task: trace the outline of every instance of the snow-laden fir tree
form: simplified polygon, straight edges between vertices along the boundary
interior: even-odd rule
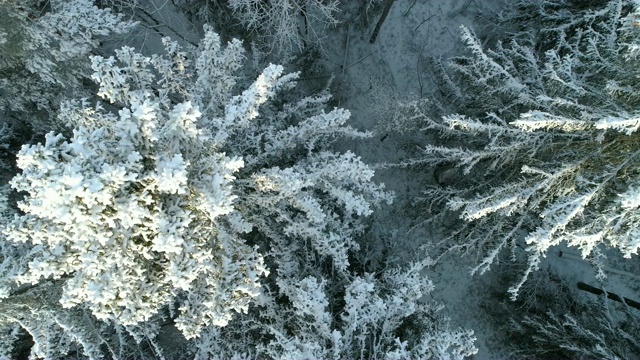
[[[377,273],[350,271],[336,271],[317,260],[318,255],[308,251],[305,258],[288,256],[281,260],[273,256],[278,266],[287,265],[285,269],[278,267],[277,274],[267,286],[267,290],[248,314],[237,317],[225,328],[209,328],[197,344],[196,359],[223,358],[255,358],[324,359],[357,358],[412,359],[417,358],[462,359],[475,354],[473,331],[451,328],[446,317],[438,313],[443,306],[424,299],[433,289],[432,283],[421,273],[432,262],[428,259],[412,263],[407,267],[383,268]]]
[[[417,264],[407,270],[389,270],[377,275],[354,272],[351,254],[358,249],[357,239],[365,227],[362,221],[379,203],[391,201],[391,195],[372,181],[373,171],[351,152],[335,153],[328,146],[338,138],[362,138],[371,136],[345,125],[350,113],[342,109],[326,110],[328,92],[287,101],[281,95],[292,88],[297,74],[284,75],[282,66],[269,65],[255,81],[238,94],[239,72],[243,65],[243,48],[237,39],[223,46],[218,35],[205,28],[205,37],[191,57],[176,44],[165,38],[166,55],[145,57],[125,46],[112,58],[92,57],[93,78],[99,85],[98,94],[106,102],[91,104],[85,100],[64,103],[58,117],[74,129],[72,138],[50,132],[43,143],[22,146],[17,162],[22,171],[10,182],[14,189],[28,193],[18,205],[21,211],[3,230],[8,242],[28,247],[26,270],[10,274],[20,285],[60,284],[59,304],[66,310],[85,309],[90,318],[141,339],[153,337],[165,312],[187,339],[201,336],[200,355],[217,346],[229,354],[240,349],[265,356],[294,357],[300,354],[342,356],[357,351],[373,355],[380,351],[403,358],[417,354],[439,354],[458,358],[474,352],[471,332],[449,330],[433,305],[417,301],[432,288],[420,271],[426,264]],[[211,346],[211,333],[228,332],[221,341]],[[8,288],[3,301],[10,301],[20,290]],[[237,333],[247,333],[241,340],[229,341]],[[94,336],[107,347],[113,347],[108,341]]]
[[[505,332],[505,341],[508,345],[510,358],[560,358],[583,359],[633,359],[640,351],[640,325],[636,309],[608,298],[581,291],[571,282],[543,268],[531,275],[529,280],[524,284],[516,301],[505,301],[500,304],[492,303],[490,312],[498,323],[502,323],[501,330]],[[608,292],[606,284],[602,283],[597,286]]]
[[[566,312],[560,313],[549,311],[542,315],[527,316],[513,326],[513,331],[517,331],[532,340],[532,344],[519,353],[528,356],[539,356],[546,357],[550,352],[557,356],[582,359],[604,358],[609,359],[633,359],[640,350],[640,343],[637,338],[640,333],[637,316],[631,313],[635,309],[617,310],[612,309],[613,304],[591,302],[572,304],[573,313]],[[611,301],[602,297],[601,301]]]
[[[547,1],[535,2],[541,10],[533,14],[557,25],[535,31],[530,26],[514,37],[520,39],[497,44],[494,49],[485,49],[471,30],[462,27],[462,37],[469,50],[469,55],[452,59],[450,63],[462,85],[450,92],[450,99],[456,99],[460,113],[433,120],[425,106],[419,102],[404,104],[404,115],[424,121],[426,130],[441,133],[447,143],[427,145],[419,157],[406,163],[429,164],[446,170],[446,177],[452,178],[451,166],[459,169],[458,182],[428,190],[425,200],[432,201],[432,209],[444,203],[467,221],[466,227],[455,229],[451,238],[460,241],[454,247],[466,251],[479,250],[481,262],[471,271],[483,273],[495,262],[503,249],[510,248],[515,252],[519,238],[527,252],[529,265],[521,281],[509,290],[514,298],[530,272],[535,270],[549,248],[562,242],[578,248],[584,257],[591,255],[601,243],[617,248],[627,257],[637,254],[640,243],[638,228],[640,221],[640,177],[638,172],[640,149],[637,145],[640,90],[637,84],[640,42],[639,11],[634,1],[616,0],[584,6],[563,1]],[[442,78],[450,90],[456,88],[455,77]]]
[[[91,0],[53,1],[28,0],[24,1],[6,0],[0,2],[0,109],[6,118],[29,123],[38,133],[56,128],[55,115],[59,102],[69,96],[90,96],[82,90],[81,82],[91,74],[90,63],[88,57],[99,45],[101,39],[128,32],[134,24],[108,9],[98,9]]]
[[[9,242],[2,233],[0,239],[0,358],[17,358],[30,352],[32,358],[60,358],[72,353],[82,353],[91,358],[99,358],[106,354],[115,358],[122,358],[135,354],[140,357],[150,356],[149,352],[141,348],[138,343],[143,337],[134,338],[118,324],[98,321],[85,305],[67,309],[61,307],[59,301],[63,284],[63,280],[43,281],[36,285],[15,283],[18,276],[29,271],[29,262],[34,259],[33,247],[26,243]],[[10,186],[5,184],[0,190],[0,221],[3,227],[18,213],[16,207],[10,200]],[[157,326],[143,326],[136,329],[138,333],[144,334],[148,342],[157,346],[153,339]]]

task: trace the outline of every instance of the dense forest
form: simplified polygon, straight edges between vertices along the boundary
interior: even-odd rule
[[[640,90],[635,90],[640,71],[640,2],[636,0],[360,0],[0,0],[0,359],[112,358],[117,359],[484,359],[489,358],[640,359],[640,144]]]

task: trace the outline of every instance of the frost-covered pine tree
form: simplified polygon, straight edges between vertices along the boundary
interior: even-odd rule
[[[260,254],[239,237],[251,227],[234,209],[233,176],[244,164],[241,158],[213,149],[197,123],[201,115],[196,105],[187,99],[173,103],[168,96],[176,94],[186,96],[180,86],[188,77],[167,60],[157,56],[153,61],[156,69],[167,77],[155,79],[151,60],[136,53],[130,47],[117,51],[117,58],[93,57],[94,78],[100,86],[99,95],[120,110],[116,112],[105,110],[100,103],[91,108],[87,103],[77,102],[64,105],[58,116],[75,129],[71,140],[49,132],[44,144],[23,147],[18,157],[18,165],[23,171],[12,180],[13,188],[30,193],[19,205],[24,214],[16,217],[4,232],[10,241],[28,243],[32,246],[29,270],[17,277],[18,282],[35,284],[44,279],[65,278],[60,304],[66,308],[85,304],[96,318],[132,327],[149,320],[162,309],[180,298],[180,315],[175,322],[187,337],[196,336],[202,327],[210,324],[223,325],[230,319],[232,311],[242,311],[259,290],[258,277],[266,272]],[[246,107],[229,109],[229,119],[247,115],[259,94],[236,99]],[[214,53],[203,51],[198,61],[205,68],[198,79],[202,87],[215,59]],[[275,80],[271,67],[258,81],[258,86]],[[211,83],[210,87],[221,86],[224,78]],[[194,87],[199,93],[203,95],[207,89]],[[217,93],[219,97],[230,96],[222,91]]]
[[[543,268],[531,275],[529,280],[522,286],[518,299],[497,304],[492,303],[490,312],[502,326],[498,326],[505,334],[504,342],[508,344],[510,358],[631,359],[635,358],[640,351],[640,325],[637,318],[637,310],[624,304],[609,299],[605,296],[598,296],[578,290],[573,283],[554,274]]]
[[[553,353],[557,356],[586,359],[596,358],[617,359],[627,359],[634,358],[640,350],[640,343],[638,339],[640,331],[635,314],[629,314],[624,318],[620,318],[621,311],[616,312],[599,303],[591,303],[587,304],[575,304],[573,308],[574,313],[564,313],[560,314],[549,311],[543,315],[525,316],[519,324],[514,324],[514,330],[521,332],[530,338],[534,343],[520,353],[526,356],[549,356],[546,354]],[[628,308],[627,312],[635,311]]]
[[[91,0],[80,0],[64,1],[60,0],[46,1],[31,0],[23,1],[8,0],[0,2],[0,101],[0,109],[6,117],[31,124],[38,133],[57,127],[55,123],[55,112],[60,101],[66,96],[88,96],[80,85],[91,73],[90,63],[87,58],[105,37],[125,33],[131,29],[133,23],[124,19],[122,15],[113,13],[110,9],[98,9]]]
[[[459,168],[458,181],[426,191],[426,199],[456,211],[468,223],[451,236],[459,241],[455,248],[480,251],[480,264],[471,271],[483,273],[494,263],[504,248],[515,250],[519,239],[524,239],[529,265],[522,280],[509,290],[514,298],[529,273],[536,269],[549,248],[563,242],[578,248],[584,257],[591,255],[602,244],[617,248],[627,257],[637,254],[640,244],[638,229],[640,218],[640,177],[637,172],[640,149],[637,145],[640,90],[637,85],[640,42],[639,11],[635,1],[619,0],[594,3],[588,6],[558,1],[520,2],[521,6],[536,4],[537,12],[527,13],[535,18],[511,41],[497,44],[494,49],[486,49],[469,29],[462,27],[463,39],[469,50],[470,55],[452,59],[450,64],[462,85],[449,95],[457,100],[461,113],[434,120],[420,103],[405,104],[405,115],[425,120],[427,130],[440,132],[448,142],[426,146],[423,153],[410,163],[428,164],[446,169]],[[532,24],[540,23],[556,25],[532,30]],[[454,77],[444,82],[455,85]],[[446,170],[449,178],[456,171]]]
[[[67,309],[61,307],[59,301],[62,291],[62,280],[43,281],[38,284],[21,284],[15,281],[21,275],[29,271],[29,264],[34,258],[35,253],[33,247],[26,243],[16,243],[7,240],[5,234],[0,234],[0,358],[17,358],[29,353],[32,358],[60,358],[72,353],[81,353],[91,358],[98,358],[106,355],[116,358],[121,358],[135,354],[141,357],[147,357],[151,353],[141,348],[139,343],[142,337],[134,338],[118,324],[98,321],[85,305]],[[3,228],[17,215],[17,210],[10,200],[10,187],[6,185],[0,189],[0,223]],[[146,326],[135,330],[140,333],[147,333],[147,341],[157,346],[152,336],[157,327]],[[29,338],[31,345],[24,339]]]
[[[378,273],[335,270],[315,260],[317,253],[307,251],[306,258],[283,256],[284,261],[273,258],[281,264],[286,261],[287,268],[277,268],[277,274],[267,286],[267,292],[259,298],[248,314],[237,317],[226,328],[210,328],[197,343],[196,359],[223,358],[291,358],[319,359],[362,358],[411,359],[417,358],[462,359],[475,354],[473,331],[451,328],[446,317],[438,313],[442,306],[422,298],[433,290],[433,285],[422,273],[431,262],[428,258],[405,267],[380,269]]]
[[[447,330],[444,318],[435,322],[435,307],[417,302],[432,286],[419,274],[423,264],[402,272],[389,270],[381,277],[352,273],[351,253],[358,249],[357,239],[364,229],[363,219],[381,202],[391,202],[391,195],[372,181],[373,171],[352,153],[331,152],[330,144],[338,138],[361,138],[371,136],[345,125],[350,113],[342,109],[327,110],[328,92],[286,101],[281,95],[292,89],[297,74],[284,75],[282,66],[269,65],[255,81],[238,94],[243,48],[237,39],[224,46],[216,34],[206,28],[203,41],[191,57],[171,40],[165,38],[166,55],[143,56],[126,47],[117,51],[114,58],[92,57],[93,79],[99,84],[98,94],[105,102],[71,101],[62,105],[58,118],[74,130],[71,138],[50,132],[43,143],[23,146],[17,158],[21,172],[10,182],[14,189],[28,194],[18,204],[20,211],[2,231],[10,243],[29,248],[13,277],[20,286],[56,284],[61,288],[56,299],[65,310],[86,310],[92,319],[140,340],[155,335],[164,312],[187,339],[229,329],[234,318],[258,321],[255,341],[217,344],[236,350],[239,343],[267,356],[297,354],[296,339],[322,338],[315,354],[326,354],[330,347],[324,326],[329,326],[332,339],[346,343],[344,353],[351,353],[355,342],[363,353],[384,349],[391,354],[448,354],[459,358],[474,351],[471,332]],[[326,284],[333,287],[330,300],[346,301],[342,325],[334,324],[322,307],[328,304],[321,294]],[[317,314],[319,330],[292,329],[294,314],[303,324]],[[414,324],[419,330],[417,340],[404,340],[395,330]],[[267,341],[276,334],[282,345],[266,351]],[[212,337],[206,335],[199,346],[205,354]],[[20,291],[10,288],[3,294],[9,302]],[[251,328],[233,327],[229,333],[250,332]],[[375,327],[382,336],[366,342]],[[55,343],[46,343],[43,352],[54,351]],[[406,290],[391,294],[398,287]]]

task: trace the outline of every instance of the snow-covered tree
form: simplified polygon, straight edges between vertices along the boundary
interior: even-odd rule
[[[315,0],[278,0],[270,1],[248,0],[229,0],[228,5],[233,11],[234,15],[249,29],[257,34],[262,43],[270,50],[280,55],[284,55],[300,50],[309,45],[319,45],[323,33],[327,27],[337,25],[339,21],[335,16],[339,9],[340,2],[336,0],[319,1]]]
[[[530,272],[536,269],[549,248],[564,241],[580,249],[584,257],[589,256],[600,243],[619,249],[627,258],[637,253],[640,245],[638,231],[640,178],[637,171],[640,148],[636,145],[640,91],[635,80],[639,76],[637,64],[640,40],[639,11],[634,1],[617,0],[583,6],[561,1],[537,2],[542,10],[535,16],[552,17],[557,26],[533,31],[530,26],[508,43],[498,43],[494,49],[485,49],[471,30],[462,27],[462,35],[471,55],[452,59],[450,64],[463,84],[450,96],[457,99],[461,113],[434,120],[420,101],[404,105],[404,115],[422,119],[427,130],[440,132],[449,143],[427,145],[421,155],[406,164],[429,164],[446,170],[448,178],[456,178],[454,168],[458,168],[457,181],[450,182],[448,187],[436,187],[427,191],[426,199],[456,211],[468,223],[455,231],[451,238],[460,241],[455,247],[466,251],[477,250],[481,253],[480,264],[471,271],[483,273],[491,266],[504,248],[517,249],[519,239],[524,239],[529,265],[522,280],[509,290],[514,298]]]
[[[592,294],[579,291],[574,284],[569,283],[544,268],[532,275],[529,281],[523,285],[519,298],[515,302],[507,301],[498,306],[494,303],[490,305],[498,322],[503,322],[500,326],[506,334],[506,341],[510,345],[509,358],[528,358],[625,359],[634,358],[640,351],[640,325],[638,321],[637,310],[609,299],[604,295],[597,297]]]
[[[377,274],[352,271],[331,273],[333,269],[323,267],[321,263],[305,264],[303,260],[288,256],[289,268],[278,268],[278,274],[268,292],[258,300],[257,304],[248,315],[238,317],[226,328],[210,328],[197,344],[196,359],[223,358],[269,358],[306,359],[373,358],[396,359],[431,358],[444,359],[463,359],[476,353],[473,331],[449,328],[447,318],[438,313],[442,306],[423,299],[433,288],[432,284],[421,272],[432,262],[427,259],[410,264],[408,268],[383,269]]]
[[[20,283],[38,283],[41,279],[67,277],[60,303],[66,308],[86,303],[98,319],[115,320],[126,326],[134,326],[149,319],[180,296],[180,317],[175,321],[187,337],[195,336],[207,324],[225,325],[231,316],[231,311],[241,311],[258,292],[257,278],[265,272],[260,255],[238,237],[249,226],[234,211],[232,185],[234,174],[244,164],[241,158],[226,155],[209,148],[196,123],[201,114],[189,100],[172,104],[165,90],[161,96],[153,96],[151,60],[133,52],[132,48],[124,48],[116,53],[124,67],[116,67],[114,58],[93,57],[94,77],[100,85],[99,95],[120,108],[118,114],[80,103],[68,103],[58,115],[74,128],[74,137],[66,141],[62,135],[47,134],[45,144],[23,147],[18,157],[18,166],[23,170],[11,183],[16,190],[29,192],[29,197],[18,205],[25,215],[17,217],[6,231],[8,239],[15,242],[29,242],[33,247],[29,270],[17,278]],[[162,68],[162,60],[158,57],[156,63]]]
[[[327,111],[328,92],[295,99],[291,94],[297,74],[284,75],[282,66],[269,65],[256,80],[237,95],[244,58],[241,43],[235,39],[224,46],[217,35],[205,27],[205,37],[191,57],[170,39],[164,39],[167,55],[146,57],[125,46],[112,58],[92,57],[93,76],[104,103],[91,104],[84,100],[64,103],[58,117],[74,129],[72,138],[49,132],[44,143],[23,146],[17,160],[22,171],[10,182],[14,189],[28,193],[18,205],[21,210],[2,231],[10,243],[29,250],[11,277],[18,282],[3,293],[8,307],[21,291],[14,286],[58,286],[58,292],[50,292],[49,298],[60,302],[63,311],[54,314],[44,307],[31,318],[53,316],[54,324],[13,321],[35,334],[50,334],[49,329],[73,330],[60,343],[80,342],[89,356],[95,339],[100,346],[116,349],[128,339],[113,343],[110,335],[101,340],[100,331],[85,333],[82,324],[66,329],[66,320],[85,311],[84,323],[104,325],[106,334],[130,334],[137,341],[156,335],[160,318],[168,316],[186,338],[195,338],[199,356],[212,357],[249,353],[264,356],[350,357],[362,354],[400,358],[423,356],[461,358],[474,352],[472,331],[450,329],[438,306],[421,300],[433,287],[420,271],[429,264],[428,259],[403,269],[381,269],[380,273],[362,272],[353,258],[366,225],[362,221],[381,203],[393,199],[383,186],[371,182],[374,172],[353,153],[335,153],[329,146],[339,138],[364,138],[371,135],[345,125],[350,112],[337,108]],[[62,354],[57,343],[44,341],[35,354]]]
[[[208,30],[194,59],[187,56],[177,44],[165,39],[167,56],[145,57],[126,47],[116,52],[116,58],[92,57],[93,77],[99,85],[98,95],[108,103],[69,102],[62,105],[58,118],[74,129],[72,139],[49,132],[43,144],[24,145],[17,158],[21,172],[10,182],[14,189],[29,194],[18,205],[21,211],[5,228],[4,234],[11,243],[29,247],[18,272],[6,275],[21,284],[60,284],[59,302],[64,309],[87,309],[96,320],[125,327],[132,335],[142,337],[141,324],[151,323],[165,308],[175,313],[175,324],[187,338],[198,336],[205,327],[226,326],[236,313],[247,312],[248,304],[261,293],[260,278],[268,273],[262,255],[272,257],[273,271],[296,272],[291,266],[305,261],[311,255],[335,271],[346,273],[349,266],[349,252],[358,248],[354,238],[364,229],[359,220],[372,212],[372,207],[392,197],[371,181],[374,172],[351,153],[331,153],[326,146],[339,137],[357,138],[370,136],[344,125],[350,114],[342,108],[324,112],[329,95],[325,93],[291,102],[267,102],[291,86],[297,74],[283,75],[283,67],[271,65],[240,95],[233,96],[243,59],[241,43],[234,41],[223,47],[218,36]],[[20,290],[8,288],[3,294],[7,306]],[[52,349],[42,349],[36,354],[51,354]]]
[[[515,328],[531,337],[534,345],[522,352],[534,356],[544,356],[550,352],[571,358],[584,358],[629,359],[637,355],[640,350],[640,343],[637,339],[640,334],[640,328],[635,317],[631,315],[624,321],[612,317],[609,309],[603,308],[601,304],[581,305],[581,312],[559,314],[548,311],[545,315],[527,316]]]
[[[106,355],[113,358],[138,357],[149,357],[152,353],[140,347],[139,343],[142,338],[135,339],[119,325],[98,321],[84,306],[67,309],[61,308],[57,300],[61,291],[60,283],[55,281],[33,287],[27,286],[13,293],[11,297],[0,300],[0,356],[4,358],[16,358],[30,349],[18,341],[27,333],[33,343],[30,347],[31,358],[62,358],[71,354],[82,354],[90,358],[100,358]],[[158,330],[154,325],[137,330],[141,333],[146,333],[144,339],[155,346],[159,346],[154,341],[155,334],[150,331]]]
[[[68,96],[89,95],[82,92],[81,82],[91,74],[90,63],[87,56],[100,45],[100,39],[129,31],[134,23],[124,20],[123,15],[115,14],[108,8],[98,9],[91,0],[53,1],[40,1],[36,0],[18,1],[8,0],[0,2],[0,110],[8,117],[27,122],[34,126],[36,131],[56,128],[56,124],[52,123],[55,118],[55,111],[60,101]]]

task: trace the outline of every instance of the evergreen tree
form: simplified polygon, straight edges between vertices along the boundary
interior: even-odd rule
[[[0,110],[7,122],[23,122],[31,125],[36,132],[41,133],[60,128],[55,119],[58,104],[65,99],[91,95],[82,87],[82,81],[89,77],[91,70],[88,57],[99,45],[102,38],[128,32],[134,24],[107,8],[99,9],[89,0],[64,1],[60,0],[46,1],[32,0],[22,1],[6,0],[0,2]]]
[[[485,49],[470,29],[462,28],[462,37],[469,50],[469,55],[452,59],[450,67],[454,69],[461,85],[455,87],[455,77],[443,77],[443,83],[451,84],[450,98],[457,99],[461,113],[433,120],[423,102],[403,104],[403,115],[421,119],[428,130],[440,132],[450,143],[426,145],[421,155],[407,164],[418,163],[447,168],[459,168],[458,181],[447,187],[435,187],[426,191],[426,199],[434,205],[446,203],[448,209],[456,211],[467,224],[450,237],[459,241],[454,247],[466,251],[479,250],[482,259],[471,273],[487,271],[504,248],[516,249],[521,238],[528,254],[528,267],[522,279],[509,290],[514,298],[529,274],[536,269],[550,247],[565,242],[581,250],[583,258],[593,254],[601,243],[617,248],[627,257],[637,254],[640,244],[638,240],[640,179],[638,175],[638,102],[640,91],[635,80],[639,76],[637,67],[640,32],[637,21],[640,14],[635,2],[623,0],[585,4],[559,1],[519,2],[521,8],[531,10],[518,16],[511,14],[508,20],[515,21],[530,15],[528,26],[507,43],[498,42],[494,49]]]
[[[381,356],[401,358],[428,356],[459,358],[475,353],[471,331],[449,329],[445,318],[437,314],[438,306],[420,300],[433,286],[421,273],[428,260],[404,269],[385,269],[377,274],[361,271],[353,259],[367,217],[378,204],[391,201],[393,196],[371,180],[375,173],[352,152],[338,153],[329,149],[337,138],[365,138],[371,135],[345,125],[350,112],[337,108],[327,111],[328,92],[295,99],[280,96],[292,90],[297,74],[284,75],[282,66],[270,65],[244,91],[236,95],[244,59],[241,42],[234,40],[223,46],[218,35],[207,28],[197,51],[190,55],[169,39],[164,39],[166,55],[144,56],[125,46],[112,57],[92,56],[93,79],[98,83],[98,94],[105,102],[72,101],[63,103],[58,116],[74,132],[71,138],[50,131],[42,144],[24,145],[18,156],[19,173],[11,182],[13,189],[27,193],[3,230],[5,248],[20,249],[21,256],[4,255],[3,291],[4,325],[18,324],[35,338],[34,356],[60,356],[69,351],[68,343],[79,343],[84,354],[93,357],[101,351],[118,358],[132,337],[136,342],[153,340],[166,316],[188,339],[196,337],[199,357],[235,356],[250,349],[253,354],[270,357]],[[24,290],[33,295],[48,288],[46,306],[33,313],[33,307],[19,305]]]

